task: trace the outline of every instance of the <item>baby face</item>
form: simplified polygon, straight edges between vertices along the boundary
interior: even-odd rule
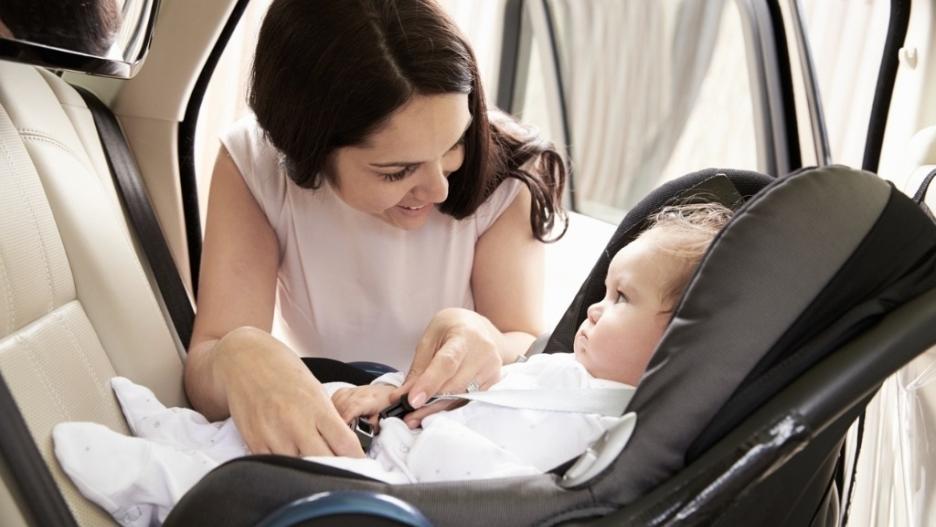
[[[644,370],[669,321],[671,307],[668,292],[674,283],[684,275],[685,262],[661,249],[656,237],[667,235],[651,230],[621,249],[611,261],[605,283],[606,291],[604,298],[589,307],[586,320],[582,323],[575,337],[573,347],[575,357],[595,377],[636,385]]]

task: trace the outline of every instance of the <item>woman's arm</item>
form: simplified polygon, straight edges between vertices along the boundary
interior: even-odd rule
[[[250,335],[235,334],[220,349],[217,344],[237,328],[254,328],[267,333],[271,330],[275,296],[275,283],[278,264],[278,247],[275,233],[244,182],[226,149],[221,147],[211,182],[206,228],[200,272],[201,280],[197,303],[197,313],[185,371],[185,382],[187,394],[194,407],[213,420],[225,418],[229,413],[224,383],[218,377],[219,370],[215,364],[222,348],[235,346]]]
[[[196,320],[185,368],[185,385],[188,396],[194,407],[213,420],[232,415],[251,452],[267,452],[291,455],[363,455],[354,434],[342,422],[322,387],[292,350],[269,334],[272,324],[279,250],[275,234],[226,150],[222,148],[217,161],[211,187]]]
[[[523,354],[543,329],[542,315],[545,248],[542,243],[534,238],[530,224],[531,195],[529,190],[524,184],[512,203],[478,241],[472,275],[472,288],[476,312],[486,317],[502,335],[497,349],[504,365],[515,362],[518,356]]]

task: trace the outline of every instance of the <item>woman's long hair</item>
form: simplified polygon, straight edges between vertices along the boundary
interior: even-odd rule
[[[261,26],[252,73],[248,102],[272,144],[284,155],[288,175],[298,186],[315,189],[333,175],[322,169],[335,148],[361,144],[414,95],[467,93],[472,122],[465,136],[465,157],[462,166],[448,177],[449,195],[439,208],[443,212],[459,219],[472,215],[506,177],[518,178],[529,188],[532,198],[530,221],[535,238],[546,242],[558,219],[564,227],[550,242],[562,236],[568,223],[560,202],[568,168],[555,148],[502,113],[488,113],[474,54],[453,23],[433,0],[274,0]]]

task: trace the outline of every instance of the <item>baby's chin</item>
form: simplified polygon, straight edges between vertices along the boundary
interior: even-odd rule
[[[573,344],[572,349],[576,359],[581,361],[582,355],[584,352],[581,335],[581,330],[574,335],[573,340]]]
[[[574,357],[577,361],[588,369],[588,362],[583,345],[581,344],[579,339],[575,339],[573,346],[573,353]]]

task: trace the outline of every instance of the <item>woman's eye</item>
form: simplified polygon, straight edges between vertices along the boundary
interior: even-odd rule
[[[629,301],[627,297],[624,293],[618,291],[617,295],[616,304],[620,303],[629,302]]]
[[[392,173],[380,173],[385,181],[392,182],[398,181],[404,178],[415,170],[416,166],[408,166],[402,170]]]

